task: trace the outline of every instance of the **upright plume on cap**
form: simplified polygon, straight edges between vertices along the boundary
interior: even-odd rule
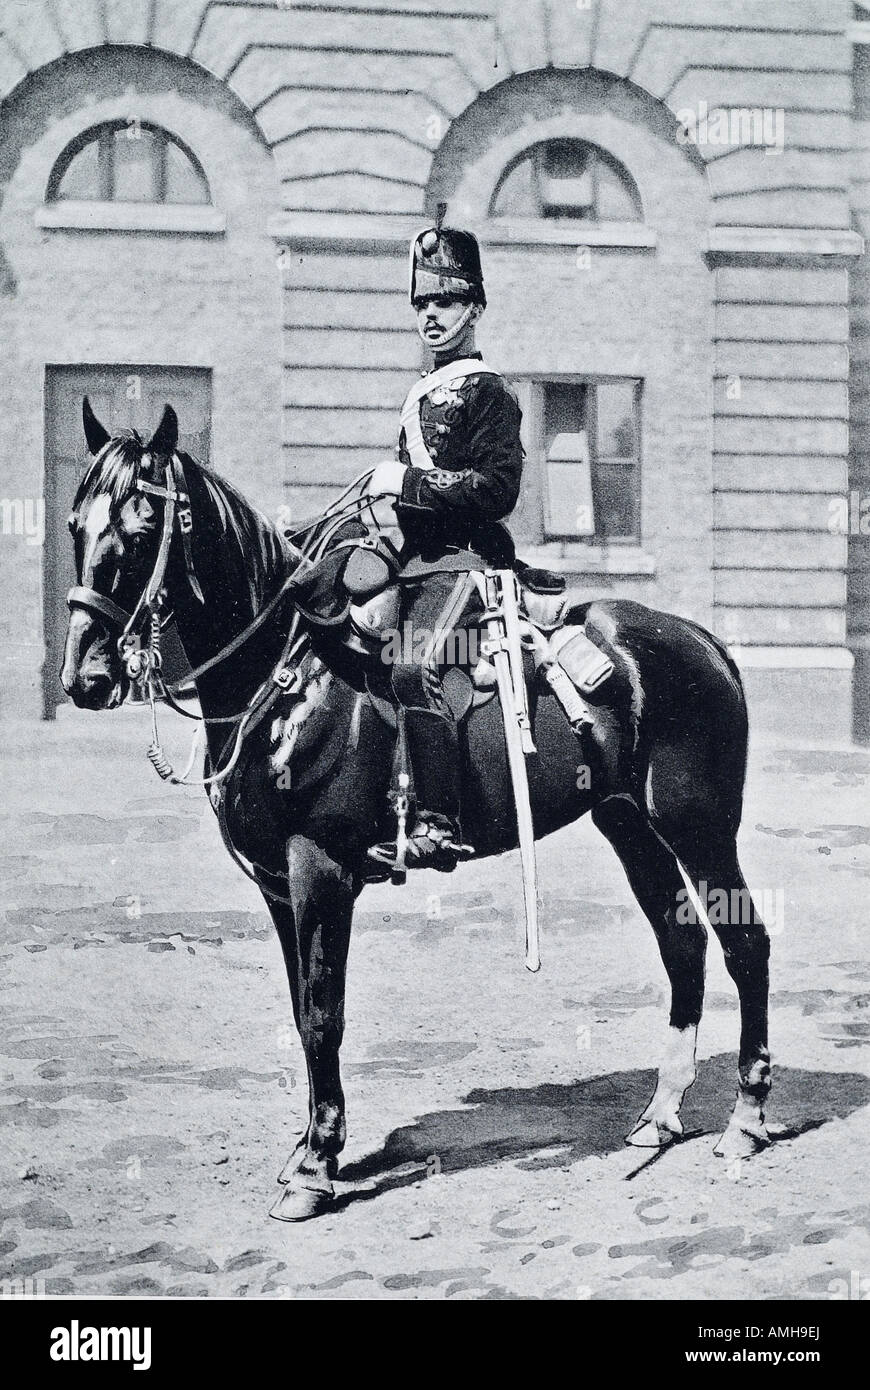
[[[437,206],[435,226],[421,234],[419,238],[419,245],[425,256],[430,257],[438,250],[443,222],[447,209],[447,202],[439,202]]]

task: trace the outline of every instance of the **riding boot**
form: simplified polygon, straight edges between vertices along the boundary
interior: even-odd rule
[[[459,816],[460,786],[460,759],[457,728],[454,720],[447,715],[423,709],[406,709],[405,714],[406,735],[417,806],[416,821],[407,842],[406,867],[431,867],[446,872],[453,871],[458,860],[474,852],[462,843]],[[393,863],[397,852],[395,842],[375,846],[369,853],[379,863]]]
[[[457,726],[451,714],[421,709],[407,709],[405,713],[406,735],[419,818],[426,813],[448,819],[458,825],[460,804],[459,751]]]

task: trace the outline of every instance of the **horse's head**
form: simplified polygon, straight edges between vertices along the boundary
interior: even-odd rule
[[[153,436],[146,444],[134,431],[111,436],[95,416],[86,397],[83,402],[83,423],[88,446],[93,458],[79,486],[68,525],[74,542],[77,585],[70,594],[70,616],[60,677],[62,685],[77,706],[96,710],[114,708],[122,703],[129,689],[129,681],[117,643],[154,573],[160,546],[164,503],[141,486],[157,486],[165,481],[168,463],[176,449],[179,421],[168,404]]]

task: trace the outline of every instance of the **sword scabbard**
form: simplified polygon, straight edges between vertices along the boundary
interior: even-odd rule
[[[515,806],[523,880],[526,940],[525,964],[531,973],[540,970],[537,873],[535,843],[526,758],[535,749],[527,707],[520,641],[516,581],[512,572],[487,571],[480,585],[486,608],[485,617],[488,635],[485,651],[492,661],[496,672],[498,693],[502,713],[507,755]],[[503,603],[507,589],[512,591],[514,603]]]

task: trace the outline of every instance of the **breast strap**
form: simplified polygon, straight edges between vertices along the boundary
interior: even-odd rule
[[[439,387],[475,374],[501,375],[498,371],[476,358],[465,358],[452,361],[424,376],[412,386],[402,407],[400,421],[405,433],[405,445],[413,467],[425,469],[434,468],[435,464],[424,441],[420,416],[420,405],[423,398]]]

